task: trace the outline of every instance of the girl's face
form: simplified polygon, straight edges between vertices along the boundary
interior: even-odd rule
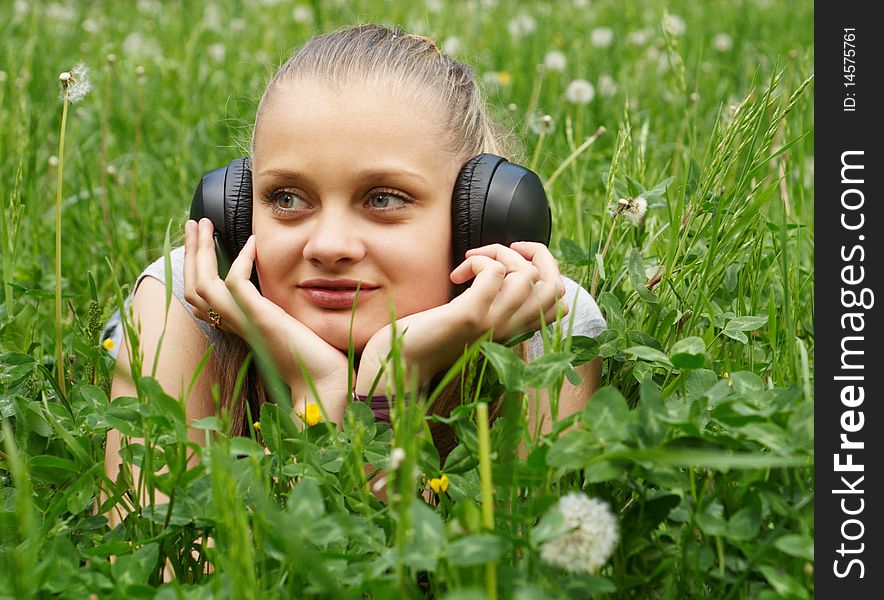
[[[336,92],[310,81],[279,85],[264,105],[254,137],[253,174],[253,231],[256,237],[257,270],[263,294],[338,349],[346,350],[357,283],[361,282],[353,328],[354,349],[360,353],[372,335],[391,321],[391,304],[396,319],[446,303],[450,294],[451,194],[461,165],[456,157],[444,149],[445,141],[433,114],[419,102],[391,93],[392,85],[343,87]]]

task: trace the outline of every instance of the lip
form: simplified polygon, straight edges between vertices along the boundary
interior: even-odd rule
[[[360,286],[358,295],[360,301],[379,287],[369,283],[348,279],[332,279],[316,278],[306,280],[300,283],[298,287],[308,300],[317,307],[328,309],[352,309],[357,297],[357,286]]]

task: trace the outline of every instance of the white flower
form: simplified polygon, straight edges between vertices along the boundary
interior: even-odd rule
[[[71,72],[64,72],[60,74],[59,79],[62,84],[62,88],[61,99],[67,99],[68,102],[73,103],[78,102],[92,89],[87,67],[81,63],[74,67]]]
[[[563,72],[567,65],[567,60],[564,53],[554,50],[547,53],[544,58],[544,65],[547,70],[553,72]]]
[[[453,36],[449,36],[443,41],[442,48],[443,52],[448,55],[452,56],[456,54],[460,51],[462,47],[462,43],[459,37]]]
[[[733,45],[733,41],[730,35],[722,32],[715,35],[713,39],[712,44],[714,49],[720,52],[727,52],[731,49]]]
[[[511,36],[517,38],[532,33],[536,30],[536,21],[532,16],[525,14],[520,14],[511,19],[508,24],[508,30]]]
[[[627,35],[627,42],[632,45],[639,46],[645,45],[649,41],[651,37],[651,32],[647,27],[642,29],[630,32]]]
[[[295,22],[302,23],[310,23],[313,19],[313,11],[311,7],[304,5],[299,5],[294,8],[292,13],[292,17]]]
[[[678,36],[682,36],[686,31],[686,23],[682,18],[676,15],[671,15],[667,13],[664,17],[665,25],[671,33]]]
[[[609,74],[604,74],[600,76],[598,83],[598,91],[601,96],[609,97],[616,93],[618,87],[613,78]]]
[[[565,96],[568,101],[574,104],[580,104],[580,105],[589,103],[595,97],[595,90],[591,83],[582,79],[578,79],[571,82],[566,89]]]
[[[593,573],[608,560],[619,538],[617,520],[607,503],[578,492],[572,492],[562,497],[554,509],[561,513],[570,531],[557,538],[542,544],[540,551],[541,558],[548,563],[562,568],[573,573]]]
[[[600,27],[593,30],[590,35],[590,41],[593,46],[601,48],[607,48],[613,43],[614,33],[612,29],[607,27]]]
[[[209,55],[214,61],[219,63],[224,61],[226,54],[226,46],[221,43],[216,43],[208,46],[207,50]]]
[[[390,469],[393,470],[398,469],[398,468],[404,460],[406,456],[404,449],[400,447],[396,447],[391,451],[390,458]]]

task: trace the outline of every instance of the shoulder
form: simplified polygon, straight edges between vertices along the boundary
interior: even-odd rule
[[[172,294],[178,302],[174,303],[175,311],[170,306],[170,314],[188,315],[190,321],[195,327],[194,331],[201,332],[207,343],[216,343],[222,333],[212,329],[209,324],[194,316],[192,305],[184,298],[184,246],[173,249],[170,253],[170,261],[171,273],[166,273],[165,257],[161,256],[145,268],[137,278],[132,291],[124,302],[124,309],[129,310],[130,306],[138,317],[145,323],[158,321],[161,327],[165,319],[165,284],[171,282]],[[106,324],[102,334],[102,344],[111,348],[109,352],[112,356],[117,357],[124,333],[119,309],[114,312]],[[184,310],[179,312],[179,307]]]
[[[597,304],[589,292],[574,280],[563,276],[563,280],[565,284],[565,299],[569,307],[569,314],[564,317],[560,325],[565,333],[574,336],[598,337],[606,328],[606,322]],[[538,331],[529,341],[529,358],[532,359],[542,355],[544,351],[542,334]]]

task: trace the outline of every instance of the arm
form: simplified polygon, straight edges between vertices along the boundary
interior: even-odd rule
[[[574,368],[582,380],[580,386],[575,386],[565,379],[559,398],[558,415],[558,421],[584,409],[592,394],[599,388],[602,364],[602,360],[599,356],[597,358]],[[552,422],[548,394],[546,390],[529,395],[529,432],[536,432],[536,425],[539,417],[541,424],[541,434],[548,434],[552,429]]]
[[[156,379],[167,394],[175,398],[184,394],[207,347],[205,335],[197,327],[181,302],[174,300],[170,304],[165,338],[161,349],[157,348],[165,316],[165,285],[154,278],[146,277],[139,286],[133,298],[132,306],[135,325],[138,330],[143,361],[143,375],[149,375],[159,350],[159,358]],[[185,404],[186,416],[189,422],[214,414],[211,385],[216,378],[216,365],[214,359],[210,357]],[[129,359],[130,345],[125,335],[116,364],[111,390],[111,398],[136,395]],[[124,443],[118,430],[108,430],[104,468],[111,481],[117,480],[122,463],[119,453]],[[112,527],[120,523],[129,511],[119,504],[106,515]],[[205,433],[199,430],[188,429],[188,438],[202,444]],[[145,490],[138,490],[137,495],[140,506],[149,503]],[[138,482],[139,471],[133,466],[129,474],[132,482]],[[165,503],[169,499],[157,491],[156,502]],[[142,443],[141,439],[130,439],[128,443]],[[197,461],[195,456],[190,459],[191,466]]]

